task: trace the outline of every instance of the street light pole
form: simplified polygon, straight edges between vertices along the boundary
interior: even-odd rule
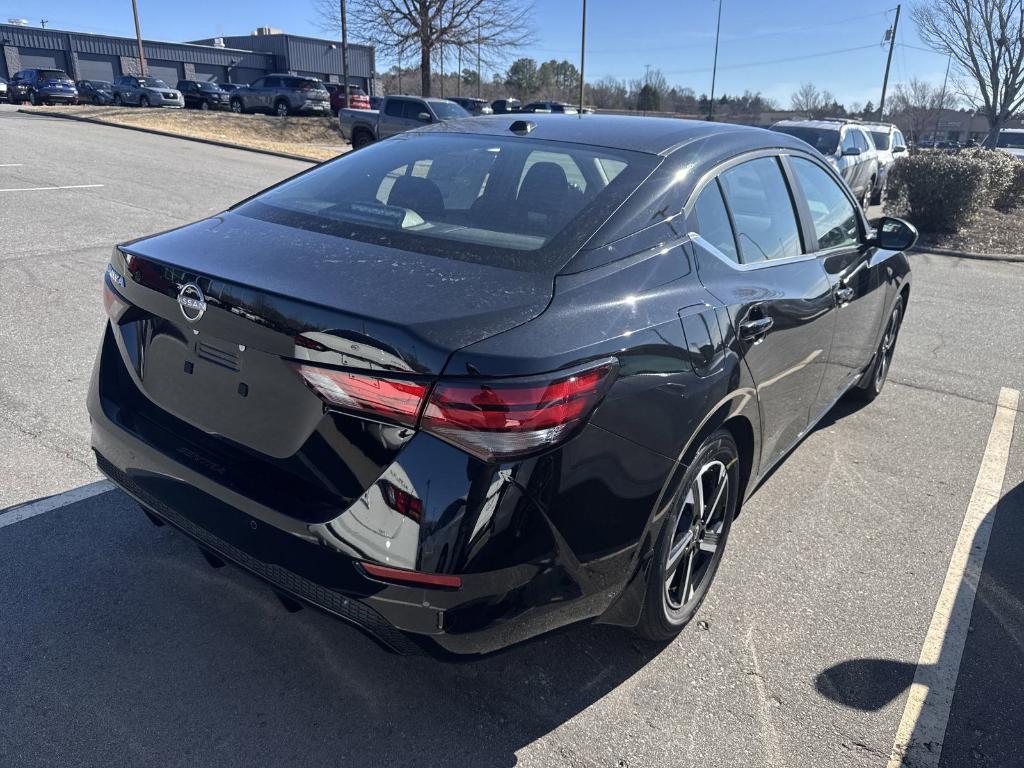
[[[482,98],[482,23],[478,18],[478,52],[478,67],[477,71],[478,79],[478,98]]]
[[[585,54],[586,32],[587,1],[583,0],[582,9],[581,49],[580,81],[579,102],[579,115],[582,116],[584,105],[585,69]]]
[[[716,33],[711,88],[709,103],[708,118],[709,121],[713,120],[714,106],[714,98],[717,70],[717,62],[719,47],[722,6],[723,0],[719,0],[719,5],[717,17]]]
[[[137,0],[132,0],[133,11],[140,67],[140,74],[144,76],[146,73],[146,63],[144,55],[138,9],[137,4]]]

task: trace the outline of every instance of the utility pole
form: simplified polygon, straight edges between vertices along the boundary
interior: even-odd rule
[[[45,29],[47,24],[48,22],[49,24],[49,20],[45,19],[40,19],[40,24],[41,28]]]
[[[716,36],[713,63],[713,67],[711,87],[708,115],[708,121],[712,121],[714,112],[714,99],[717,71],[717,62],[719,46],[722,6],[723,0],[719,0],[719,5],[717,17]]]
[[[586,24],[587,8],[587,1],[583,0],[582,9],[581,51],[580,80],[579,105],[579,115],[582,116],[584,107],[585,63]]]
[[[140,24],[137,4],[137,0],[132,0],[133,11],[140,66],[140,75],[145,76],[147,67],[144,55]]]
[[[883,117],[886,94],[897,29],[900,16],[901,7],[898,3],[896,10],[893,26],[888,31],[889,43],[889,47],[878,112],[880,121]]]
[[[342,37],[342,67],[343,89],[343,108],[348,108],[350,103],[349,98],[348,56],[347,19],[346,0],[340,0],[341,29]]]
[[[478,66],[477,70],[478,78],[478,98],[482,98],[482,63],[481,65],[482,57],[482,23],[478,18]]]
[[[951,62],[951,56],[947,58],[947,67],[945,73],[942,89],[940,94],[939,103],[936,113],[935,129],[933,130],[932,141],[936,141],[943,109],[944,109],[944,103],[949,71]]]

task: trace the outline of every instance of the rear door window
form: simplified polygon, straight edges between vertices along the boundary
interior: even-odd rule
[[[791,196],[777,159],[773,157],[764,157],[743,163],[723,172],[720,177],[724,193],[732,213],[739,245],[740,258],[745,264],[800,255],[802,251],[797,220]]]
[[[394,98],[386,100],[384,113],[388,116],[399,118],[404,117],[404,113],[406,101],[405,99],[392,99]]]
[[[843,136],[841,147],[843,151],[857,148],[857,143],[854,129],[848,129]]]

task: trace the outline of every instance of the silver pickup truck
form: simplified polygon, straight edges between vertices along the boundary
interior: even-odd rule
[[[339,126],[343,138],[352,144],[354,149],[358,149],[375,141],[431,123],[470,116],[469,112],[453,102],[444,99],[409,96],[389,96],[384,98],[379,110],[351,109],[339,110]]]

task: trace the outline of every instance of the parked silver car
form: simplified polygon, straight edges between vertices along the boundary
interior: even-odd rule
[[[261,111],[283,116],[302,113],[330,114],[330,95],[322,82],[315,78],[281,74],[272,74],[257,79],[247,86],[242,86],[231,93],[230,104],[231,111],[237,113]]]
[[[801,139],[819,151],[842,177],[866,210],[878,184],[878,154],[867,132],[859,122],[840,119],[823,119],[819,120],[785,120],[772,125],[772,130],[789,134]]]
[[[889,172],[898,157],[907,153],[906,141],[900,129],[893,124],[878,122],[863,123],[863,128],[867,131],[877,152],[877,159],[878,169],[876,182],[871,202],[875,204],[882,202]]]
[[[161,79],[151,76],[145,76],[123,75],[115,81],[112,88],[113,94],[113,104],[118,106],[127,105],[134,105],[144,107],[167,107],[184,108],[184,100],[182,94],[177,90],[169,86]]]

